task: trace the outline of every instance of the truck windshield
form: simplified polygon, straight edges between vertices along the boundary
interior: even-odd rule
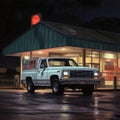
[[[72,59],[50,59],[48,60],[49,66],[54,67],[68,66],[78,66],[78,64]]]

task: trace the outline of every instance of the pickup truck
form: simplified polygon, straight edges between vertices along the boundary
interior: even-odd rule
[[[64,92],[65,88],[76,89],[81,89],[84,95],[91,96],[94,91],[95,85],[99,83],[99,70],[96,68],[84,67],[78,66],[78,65],[73,59],[69,58],[62,58],[49,57],[45,58],[39,58],[33,59],[28,61],[27,64],[23,65],[22,78],[21,82],[23,86],[27,88],[27,92],[30,93],[34,93],[35,91],[35,89],[42,88],[51,88],[53,93],[58,95],[59,94],[64,94]]]

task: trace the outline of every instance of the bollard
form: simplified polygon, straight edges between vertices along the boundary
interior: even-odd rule
[[[117,88],[117,78],[118,77],[114,76],[114,90],[118,89]]]

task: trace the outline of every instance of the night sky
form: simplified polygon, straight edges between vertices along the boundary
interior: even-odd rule
[[[59,22],[68,24],[73,25],[86,27],[108,31],[116,32],[120,32],[120,0],[0,0],[0,49],[2,52],[2,49],[6,46],[12,41],[22,34],[27,30],[30,29],[31,25],[30,23],[31,21],[31,16],[36,13],[41,13],[43,17],[43,20],[46,21]]]

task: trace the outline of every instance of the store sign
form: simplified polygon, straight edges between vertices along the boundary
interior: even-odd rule
[[[114,70],[114,67],[113,62],[109,61],[105,61],[105,68],[103,69],[108,70]]]
[[[31,25],[35,25],[39,23],[41,20],[41,15],[40,14],[36,14],[32,16],[31,19]]]

